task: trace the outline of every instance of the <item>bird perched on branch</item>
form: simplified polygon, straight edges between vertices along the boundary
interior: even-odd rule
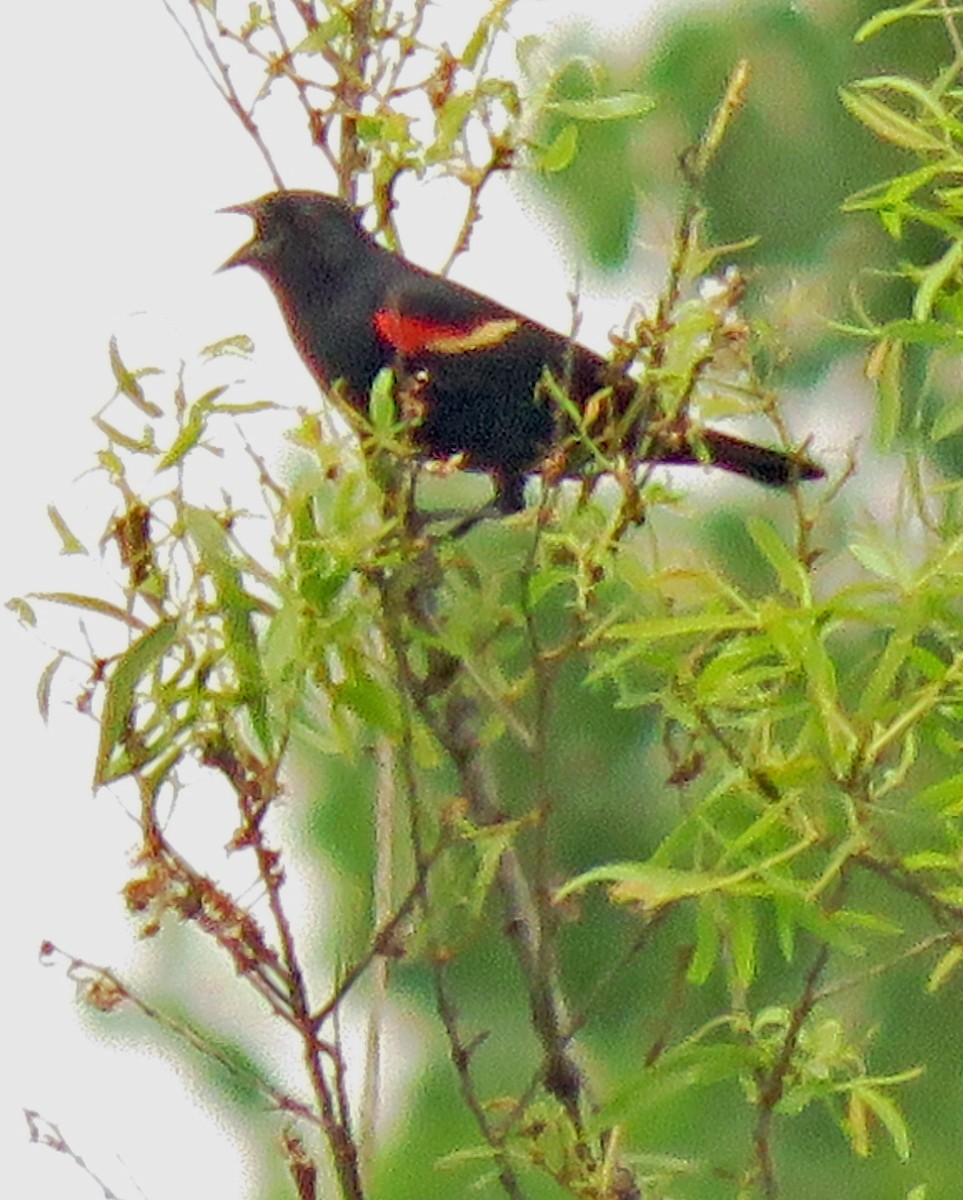
[[[577,474],[580,463],[570,415],[583,413],[593,432],[606,419],[618,431],[619,447],[649,461],[713,465],[774,487],[823,476],[822,469],[803,455],[764,447],[682,419],[670,428],[632,410],[638,391],[635,380],[598,354],[487,297],[423,269],[379,245],[362,226],[359,212],[338,198],[307,191],[279,191],[225,210],[253,218],[255,235],[223,265],[248,265],[264,277],[276,297],[302,359],[325,391],[340,383],[342,394],[357,411],[367,413],[372,384],[382,368],[393,368],[402,391],[416,400],[410,434],[419,453],[434,460],[460,456],[465,467],[488,472],[495,483],[497,507],[504,513],[522,509],[525,474],[539,469],[568,440],[559,474]],[[571,400],[569,415],[557,401],[559,390]]]

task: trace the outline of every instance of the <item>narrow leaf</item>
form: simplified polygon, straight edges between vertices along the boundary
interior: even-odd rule
[[[709,634],[727,631],[754,630],[759,628],[760,622],[756,614],[727,612],[711,613],[699,613],[675,617],[643,620],[616,625],[606,632],[606,638],[631,641],[640,645],[672,637],[690,636],[694,634]]]
[[[224,624],[225,647],[236,674],[242,701],[246,707],[256,734],[263,748],[269,751],[273,744],[268,717],[268,690],[252,616],[256,604],[244,588],[242,572],[228,541],[224,528],[212,513],[201,509],[189,508],[185,518],[187,529],[199,552],[202,565],[210,576],[217,594],[217,603]]]
[[[687,981],[697,986],[702,984],[708,979],[718,960],[720,940],[715,910],[716,905],[710,900],[705,900],[698,905],[696,920],[696,946],[686,974]]]
[[[959,968],[963,960],[963,947],[954,944],[940,959],[931,971],[927,980],[926,989],[928,993],[933,993],[939,990]]]
[[[37,694],[38,706],[42,719],[46,722],[49,717],[49,710],[50,694],[53,680],[57,671],[66,658],[65,652],[60,652],[43,670],[37,685]]]
[[[146,675],[154,669],[174,642],[177,635],[177,623],[170,619],[150,629],[130,645],[117,660],[109,676],[103,712],[100,724],[100,739],[96,762],[94,783],[98,786],[125,773],[128,768],[112,769],[111,763],[115,750],[124,745],[127,733],[132,729],[137,705],[137,688]]]
[[[957,276],[963,257],[963,242],[954,241],[940,258],[930,265],[922,274],[913,303],[913,317],[922,322],[929,318],[933,307],[950,281]]]
[[[110,364],[119,392],[133,402],[137,408],[150,417],[159,418],[164,414],[158,406],[147,400],[138,379],[145,375],[161,373],[157,368],[142,368],[136,371],[128,370],[120,356],[116,337],[111,337],[109,345]]]
[[[881,139],[917,153],[938,153],[946,150],[943,141],[929,133],[919,122],[872,96],[847,89],[841,89],[839,94],[843,104],[851,113]]]
[[[550,103],[546,107],[574,120],[591,121],[617,120],[646,115],[656,106],[653,97],[641,93],[625,92],[613,95],[583,99],[561,100]]]
[[[878,1089],[871,1087],[859,1088],[859,1094],[863,1102],[884,1126],[889,1134],[898,1157],[904,1162],[908,1161],[911,1151],[909,1132],[904,1117],[895,1102]]]
[[[805,570],[797,558],[789,551],[783,539],[769,521],[761,517],[753,515],[747,518],[747,529],[754,543],[776,573],[782,589],[803,603],[809,599],[809,583]]]
[[[857,44],[861,44],[885,28],[906,18],[931,9],[931,0],[913,0],[912,3],[883,10],[874,14],[861,25],[854,36],[854,40]]]
[[[371,387],[369,405],[369,413],[373,429],[383,435],[389,435],[394,429],[397,418],[394,389],[394,372],[389,368],[383,368],[376,376]]]
[[[118,620],[138,631],[144,631],[148,628],[142,620],[118,606],[99,598],[64,592],[30,593],[32,598],[79,608]]]
[[[196,403],[191,406],[186,420],[169,449],[162,457],[156,468],[158,473],[180,462],[200,440],[206,428],[207,411],[202,404]]]
[[[200,354],[209,359],[224,356],[250,357],[253,353],[255,347],[252,339],[247,334],[239,334],[220,339],[202,348]]]
[[[704,894],[724,886],[725,880],[718,876],[663,867],[643,862],[625,862],[608,864],[580,874],[557,890],[554,897],[559,900],[582,891],[594,883],[607,883],[612,885],[613,901],[620,903],[639,903],[650,909],[656,909],[683,898]]]
[[[939,441],[959,433],[963,426],[963,404],[959,395],[955,395],[947,401],[944,407],[933,423],[931,435],[933,441]]]
[[[730,897],[727,904],[729,920],[729,941],[736,978],[744,988],[749,987],[755,978],[757,959],[757,932],[756,909],[752,902],[747,899]]]
[[[903,403],[902,390],[904,355],[904,344],[902,340],[886,337],[879,342],[872,355],[870,377],[876,380],[879,401],[876,426],[879,448],[884,452],[889,452],[893,447],[899,430]]]
[[[47,514],[62,543],[60,553],[64,555],[81,554],[87,554],[88,552],[85,547],[69,528],[60,513],[54,505],[48,505]]]

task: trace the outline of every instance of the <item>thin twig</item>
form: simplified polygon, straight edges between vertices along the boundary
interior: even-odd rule
[[[280,190],[283,186],[281,175],[255,121],[244,105],[231,80],[230,69],[220,57],[207,28],[203,15],[196,0],[190,0],[204,46],[210,58],[217,68],[217,75],[205,64],[189,33],[172,8],[168,0],[162,0],[166,10],[184,34],[190,44],[195,55],[202,63],[209,78],[254,142],[268,167],[275,185]]]
[[[153,1023],[178,1038],[197,1052],[214,1061],[231,1076],[236,1078],[246,1087],[252,1087],[270,1101],[280,1111],[291,1113],[315,1126],[322,1126],[319,1117],[309,1105],[278,1089],[260,1075],[254,1073],[184,1022],[166,1014],[142,998],[112,970],[73,955],[49,941],[42,946],[42,958],[48,962],[55,954],[67,960],[67,975],[80,985],[88,1003],[102,1011],[111,1011],[124,1003],[129,1003]]]
[[[813,962],[805,978],[802,994],[792,1011],[780,1051],[771,1070],[758,1076],[757,1118],[754,1134],[756,1169],[766,1200],[777,1200],[778,1190],[772,1151],[772,1125],[776,1106],[782,1098],[803,1025],[816,1004],[818,996],[818,982],[829,960],[829,946],[823,945],[818,949]]]
[[[23,1113],[27,1123],[32,1143],[46,1146],[56,1152],[64,1155],[68,1158],[101,1189],[104,1200],[122,1200],[119,1196],[97,1175],[80,1154],[71,1147],[57,1125],[33,1109],[24,1109]]]

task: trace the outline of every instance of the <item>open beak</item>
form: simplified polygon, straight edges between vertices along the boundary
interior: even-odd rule
[[[247,243],[242,246],[223,263],[217,270],[219,272],[236,266],[249,264],[256,255],[257,232],[254,237]],[[217,213],[237,214],[249,217],[257,222],[258,210],[255,202],[248,202],[219,209]]]
[[[239,214],[255,218],[259,209],[257,203],[252,201],[231,206],[227,206],[217,210],[218,213]]]

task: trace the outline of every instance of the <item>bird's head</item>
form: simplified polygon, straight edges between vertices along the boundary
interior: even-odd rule
[[[349,263],[356,252],[359,240],[368,240],[368,235],[361,229],[359,212],[344,201],[326,194],[308,191],[277,191],[250,202],[224,208],[219,211],[249,216],[255,223],[254,237],[227,259],[220,270],[244,264],[273,277],[279,270],[296,266],[302,269],[313,267],[326,271],[337,269],[342,262]]]

